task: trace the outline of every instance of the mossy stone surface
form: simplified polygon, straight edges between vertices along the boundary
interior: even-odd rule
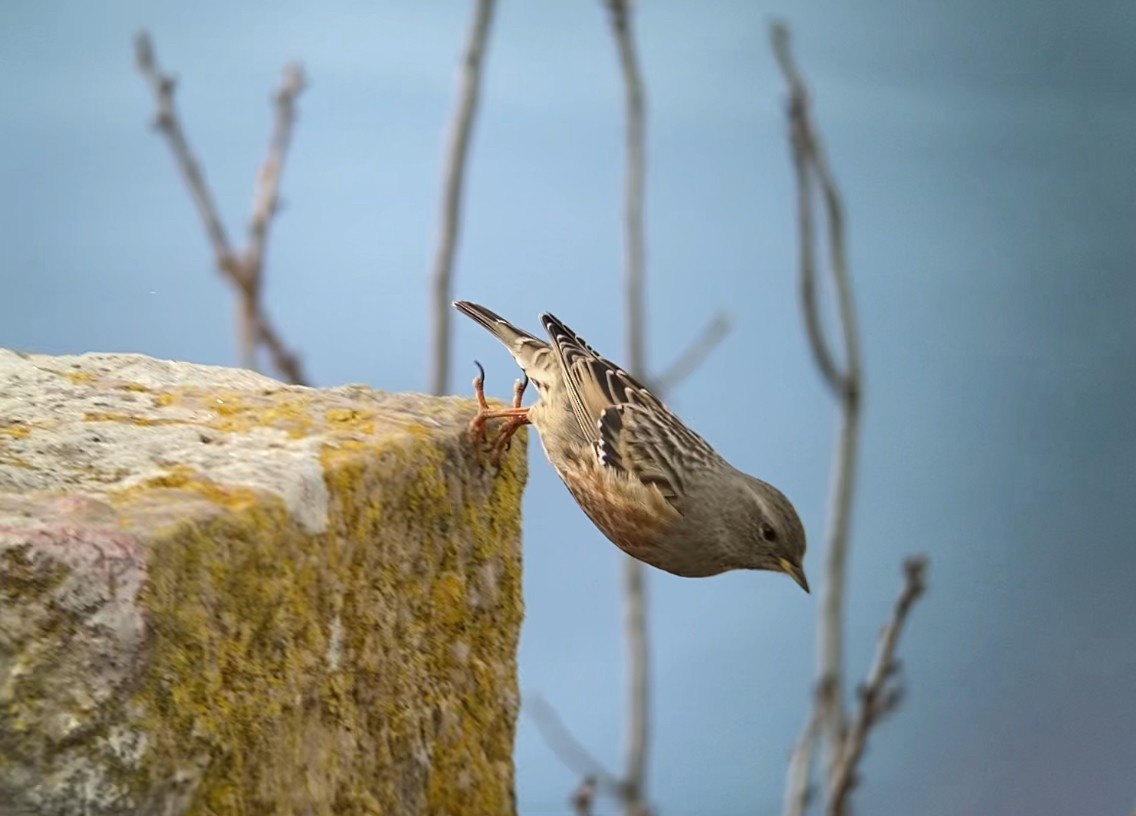
[[[512,753],[518,705],[516,653],[522,614],[520,507],[526,472],[523,434],[498,471],[476,463],[465,430],[475,408],[471,400],[383,394],[358,386],[324,390],[290,387],[248,372],[159,361],[133,355],[33,356],[0,352],[0,812],[47,814],[507,814],[515,812]]]

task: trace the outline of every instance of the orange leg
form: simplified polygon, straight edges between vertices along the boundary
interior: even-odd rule
[[[513,406],[508,416],[508,420],[503,427],[494,445],[495,463],[499,465],[500,460],[504,453],[510,449],[512,436],[522,427],[530,423],[528,409],[522,408],[522,401],[524,392],[528,384],[528,378],[526,374],[523,379],[515,381]]]
[[[518,429],[529,423],[528,409],[521,406],[523,395],[528,383],[528,376],[515,382],[513,404],[511,408],[494,410],[488,405],[484,392],[484,370],[480,363],[476,363],[479,373],[473,380],[474,391],[479,407],[479,412],[470,423],[470,432],[479,453],[486,439],[486,425],[489,419],[506,419],[507,421],[492,446],[494,464],[498,465],[503,454],[511,445],[511,439]]]

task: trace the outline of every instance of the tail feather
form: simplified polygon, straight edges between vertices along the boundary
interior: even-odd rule
[[[456,301],[452,304],[457,310],[471,318],[485,328],[514,352],[518,340],[537,340],[534,336],[518,328],[488,308],[466,301]]]
[[[562,366],[558,353],[545,341],[515,326],[491,310],[469,301],[455,301],[453,305],[457,310],[471,318],[487,330],[503,343],[539,393],[543,396],[549,393],[556,394],[556,388],[563,381]]]

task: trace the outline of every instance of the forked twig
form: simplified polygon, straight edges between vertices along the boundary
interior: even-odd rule
[[[857,780],[857,770],[865,750],[870,730],[897,707],[902,695],[902,688],[897,681],[899,666],[895,656],[898,644],[912,607],[926,590],[926,559],[922,557],[910,557],[904,562],[904,585],[897,599],[891,616],[881,633],[878,647],[867,681],[861,690],[859,710],[847,733],[828,785],[829,812],[837,816],[845,816],[849,809],[849,795]]]
[[[157,108],[154,124],[169,146],[204,225],[218,268],[238,291],[238,324],[242,366],[257,370],[256,353],[261,344],[267,349],[276,369],[292,384],[307,384],[298,356],[286,346],[262,306],[262,284],[267,242],[271,221],[279,210],[279,186],[296,118],[295,101],[306,85],[302,67],[295,63],[287,65],[275,96],[276,116],[267,156],[259,174],[249,232],[248,245],[243,253],[234,250],[198,161],[190,148],[174,104],[175,79],[161,70],[148,32],[142,30],[135,39],[136,65],[152,90]]]
[[[523,709],[537,728],[546,744],[567,768],[584,779],[592,779],[593,794],[597,788],[610,795],[619,795],[622,785],[619,779],[608,771],[600,761],[572,734],[554,707],[541,696],[529,693],[525,695]]]
[[[789,128],[798,189],[798,222],[800,249],[802,303],[808,336],[819,369],[840,400],[842,419],[837,449],[818,635],[819,667],[817,686],[817,705],[821,710],[818,729],[812,734],[824,737],[829,772],[836,760],[835,747],[843,741],[845,726],[843,699],[843,616],[852,503],[855,484],[861,398],[861,368],[855,312],[845,260],[843,222],[840,200],[810,118],[808,91],[790,52],[788,28],[774,23],[771,33],[774,52],[789,89]],[[845,367],[841,369],[823,334],[820,311],[815,292],[815,236],[811,190],[816,183],[824,196],[831,273],[837,288]],[[786,802],[801,801],[800,790],[787,793]],[[791,768],[790,777],[798,785],[803,773]],[[811,750],[796,753],[799,758],[811,757]]]
[[[729,333],[732,327],[731,318],[723,311],[717,315],[703,328],[701,332],[682,354],[661,374],[652,379],[649,383],[660,396],[670,392],[701,366],[708,356]]]
[[[846,259],[844,217],[841,198],[811,117],[808,90],[791,54],[788,28],[775,23],[771,30],[772,48],[789,90],[789,129],[798,196],[797,211],[800,248],[800,286],[806,331],[817,367],[839,402],[842,418],[833,471],[833,488],[818,634],[818,675],[815,700],[804,730],[790,758],[783,811],[788,816],[803,816],[811,806],[814,747],[821,741],[826,759],[823,777],[827,813],[843,816],[870,727],[898,704],[898,687],[886,685],[894,673],[894,652],[909,609],[923,591],[926,561],[912,558],[905,565],[906,584],[883,640],[873,671],[862,693],[861,708],[850,729],[846,719],[843,695],[843,624],[852,503],[854,493],[863,385],[857,320]],[[842,364],[826,338],[818,304],[813,189],[821,191],[831,274],[836,291],[842,353]]]

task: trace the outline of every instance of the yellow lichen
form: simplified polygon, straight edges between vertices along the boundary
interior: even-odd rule
[[[6,436],[19,439],[27,437],[31,432],[30,426],[24,423],[17,421],[0,424],[0,436]]]
[[[301,529],[280,498],[247,487],[220,484],[190,467],[174,466],[150,481],[110,494],[121,531],[145,534],[147,582],[141,596],[147,631],[146,668],[131,700],[115,700],[99,716],[126,721],[146,739],[141,765],[118,768],[118,785],[141,804],[179,775],[194,780],[193,814],[514,813],[512,755],[518,696],[515,659],[521,616],[520,510],[526,445],[522,432],[500,471],[473,465],[454,401],[415,401],[413,411],[385,410],[362,389],[335,397],[306,389],[224,392],[193,387],[154,391],[129,383],[112,387],[153,394],[138,404],[178,411],[90,412],[84,419],[141,426],[192,425],[236,434],[274,427],[296,438],[319,434],[329,503],[327,531],[316,535]],[[28,425],[0,423],[0,440],[28,436]],[[126,475],[107,471],[83,477],[112,483]],[[16,576],[20,561],[0,565]],[[37,699],[29,686],[17,699]]]
[[[312,397],[307,392],[275,392],[271,397],[251,398],[245,393],[226,393],[216,394],[203,401],[203,407],[215,413],[219,419],[207,423],[218,430],[243,433],[258,427],[271,427],[286,431],[292,438],[300,438],[322,429],[323,425],[313,415],[311,408]]]
[[[122,413],[106,412],[84,412],[83,420],[89,422],[114,422],[130,424],[142,427],[147,427],[185,424],[185,420],[164,418],[145,417]]]
[[[468,604],[466,594],[465,580],[462,575],[452,572],[448,572],[435,579],[432,598],[436,614],[442,623],[450,625],[460,622],[468,613]]]
[[[142,512],[170,490],[207,499],[214,513],[173,524],[149,560],[150,580],[144,596],[153,641],[152,666],[135,701],[145,713],[143,725],[153,748],[137,783],[144,790],[199,756],[208,759],[192,810],[194,814],[452,812],[513,813],[512,759],[517,694],[515,656],[522,610],[519,527],[525,448],[521,435],[500,472],[478,470],[459,449],[466,442],[423,429],[375,438],[363,430],[370,417],[338,414],[321,420],[344,428],[324,445],[323,460],[330,499],[328,532],[314,536],[299,529],[280,501],[253,491],[215,484],[188,468],[179,468],[117,497],[125,515]],[[259,416],[273,426],[316,427],[321,423],[287,400],[271,415],[226,396],[218,423],[239,427]],[[496,577],[493,604],[472,602],[486,593],[469,582],[487,573]]]

